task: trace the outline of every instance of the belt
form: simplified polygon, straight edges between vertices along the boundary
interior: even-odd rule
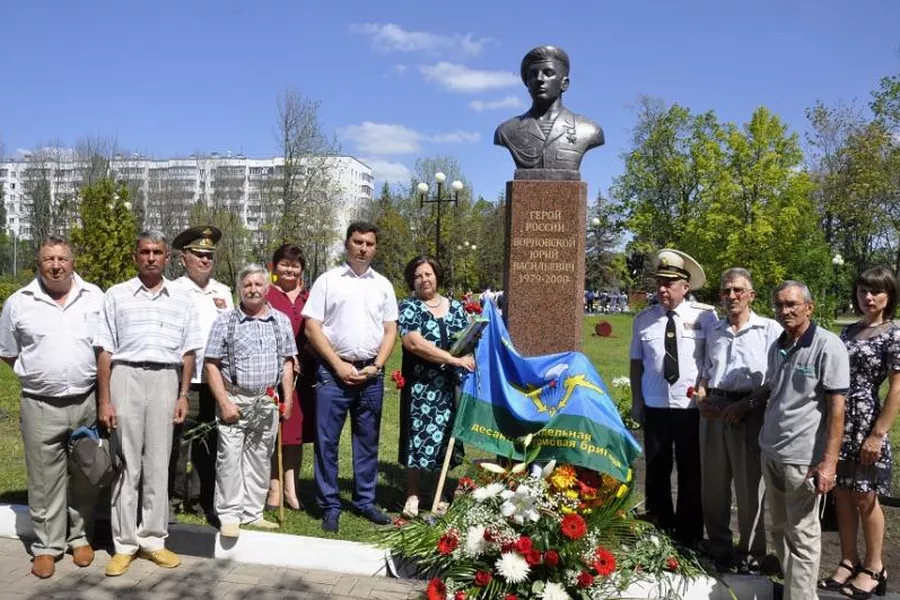
[[[22,391],[21,395],[26,398],[41,401],[47,401],[68,402],[81,401],[94,392],[96,386],[91,386],[90,389],[82,393],[65,396],[52,396],[36,394],[24,391]]]
[[[341,360],[354,366],[358,370],[371,366],[375,364],[375,357],[363,360],[357,360],[355,361],[343,358]]]
[[[228,393],[249,396],[259,396],[266,395],[266,390],[269,388],[262,388],[258,390],[245,388],[231,384],[223,379],[224,387]]]
[[[739,401],[744,399],[752,393],[751,391],[731,391],[715,388],[710,388],[708,393],[710,397],[714,397],[728,401]]]
[[[119,364],[142,370],[159,370],[176,369],[181,367],[181,364],[175,365],[175,364],[155,362],[145,361],[132,361],[116,360],[113,364]]]

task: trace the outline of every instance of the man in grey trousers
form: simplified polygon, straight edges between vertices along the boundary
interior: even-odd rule
[[[164,547],[169,518],[168,471],[174,425],[183,422],[188,411],[188,393],[195,360],[195,351],[203,346],[194,304],[188,293],[162,276],[170,253],[166,239],[160,232],[144,231],[138,238],[134,256],[138,269],[138,277],[110,287],[105,297],[102,324],[95,344],[98,348],[98,420],[109,429],[118,429],[126,465],[113,488],[111,523],[115,553],[106,568],[106,576],[122,576],[136,557],[142,557],[164,568],[175,568],[181,563],[179,557]]]
[[[70,244],[63,238],[51,236],[41,241],[37,256],[38,277],[7,299],[0,317],[0,358],[14,369],[22,388],[20,411],[28,481],[28,507],[37,539],[31,546],[34,557],[32,573],[39,578],[49,578],[54,574],[56,561],[71,547],[76,566],[87,567],[95,557],[89,541],[96,492],[85,478],[68,474],[68,444],[71,433],[82,426],[93,426],[96,420],[95,394],[96,364],[93,342],[103,301],[103,293],[98,287],[82,280],[74,271],[74,259]]]

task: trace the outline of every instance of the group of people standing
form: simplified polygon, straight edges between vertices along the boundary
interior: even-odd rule
[[[878,267],[862,272],[855,281],[853,303],[862,319],[844,328],[839,337],[812,322],[815,305],[808,287],[798,281],[786,281],[775,288],[771,302],[777,321],[760,316],[750,308],[756,296],[750,272],[742,268],[730,268],[721,275],[719,290],[725,315],[719,320],[713,306],[685,300],[689,292],[703,287],[707,280],[700,265],[685,253],[666,248],[657,254],[657,304],[635,316],[631,349],[632,415],[643,423],[647,472],[645,493],[647,516],[684,543],[702,548],[723,571],[758,572],[766,550],[766,512],[774,547],[785,579],[784,598],[792,600],[817,598],[817,588],[833,589],[858,600],[886,593],[887,571],[882,559],[884,517],[877,494],[889,492],[891,479],[891,449],[887,435],[900,408],[900,328],[893,320],[897,297],[896,279],[889,269]],[[832,488],[837,510],[842,559],[831,577],[818,581],[821,548],[821,530],[818,509]],[[738,537],[735,545],[730,526],[733,483],[737,507]],[[677,464],[677,502],[673,505],[670,480],[673,464]],[[857,533],[861,527],[866,542],[863,560],[857,548]],[[879,388],[887,378],[889,387],[884,403],[879,400]]]
[[[400,319],[408,407],[400,450],[402,464],[410,468],[408,512],[417,512],[418,472],[439,468],[448,438],[444,435],[452,422],[454,369],[474,369],[473,358],[448,355],[453,336],[467,323],[461,304],[439,294],[442,271],[436,260],[420,256],[409,263],[406,279],[412,293],[399,310],[392,284],[370,267],[377,245],[377,228],[359,221],[347,229],[345,262],[319,277],[308,292],[303,285],[304,255],[297,245],[285,244],[274,253],[272,274],[262,265],[247,264],[235,278],[240,303],[234,306],[230,289],[211,278],[220,231],[210,226],[193,227],[174,238],[187,274],[174,281],[164,276],[171,245],[160,232],[142,231],[133,247],[138,276],[104,291],[78,277],[71,245],[62,237],[50,236],[39,243],[36,279],[6,299],[0,319],[0,357],[13,368],[21,383],[21,428],[25,445],[29,511],[35,530],[33,573],[42,579],[53,576],[56,562],[70,549],[76,566],[92,564],[92,518],[99,493],[67,461],[72,431],[98,424],[118,438],[125,461],[111,489],[111,525],[115,552],[105,569],[108,576],[122,575],[138,556],[166,568],[178,567],[181,558],[164,546],[177,482],[184,479],[187,451],[199,481],[199,507],[226,537],[238,537],[243,526],[272,529],[278,526],[264,517],[264,509],[280,505],[302,509],[296,490],[302,443],[314,442],[316,497],[324,531],[337,531],[342,508],[338,485],[338,441],[349,412],[351,423],[354,486],[351,509],[372,522],[385,525],[392,520],[375,505],[384,366],[393,349]],[[273,458],[280,420],[282,424],[283,473]],[[180,441],[186,428],[199,432],[187,446]],[[183,490],[181,501],[189,509],[192,497]]]

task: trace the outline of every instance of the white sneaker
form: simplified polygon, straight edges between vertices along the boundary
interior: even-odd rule
[[[247,524],[247,526],[262,529],[272,530],[280,528],[280,525],[274,522],[266,520],[266,519],[261,517],[261,518]]]
[[[419,500],[416,495],[412,495],[407,498],[401,514],[407,518],[415,518],[418,516],[419,508]]]
[[[235,538],[239,537],[240,531],[240,526],[236,523],[222,523],[220,529],[220,534],[222,537]]]

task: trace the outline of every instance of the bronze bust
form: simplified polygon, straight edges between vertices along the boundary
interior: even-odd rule
[[[532,106],[529,111],[502,123],[495,132],[494,144],[505,147],[509,150],[517,167],[514,179],[580,180],[580,165],[584,153],[593,148],[603,145],[605,140],[602,128],[592,121],[565,108],[562,103],[562,95],[569,87],[569,57],[562,49],[551,46],[540,46],[527,53],[521,63],[521,77],[532,98]]]

